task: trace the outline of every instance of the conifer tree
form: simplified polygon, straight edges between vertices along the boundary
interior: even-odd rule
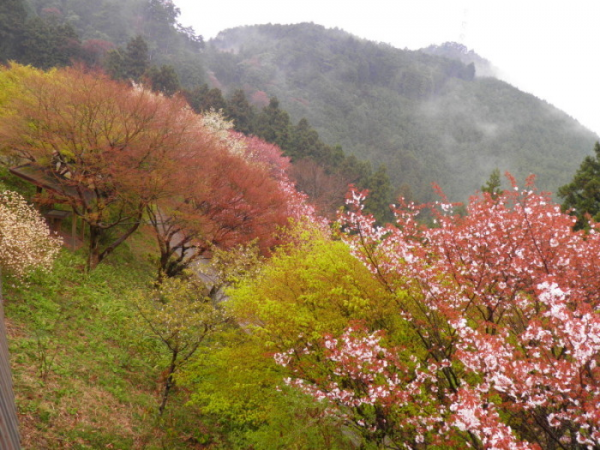
[[[371,193],[365,202],[365,208],[374,215],[377,220],[381,223],[393,221],[393,216],[390,208],[392,191],[390,181],[385,166],[381,166],[368,178],[367,187]]]
[[[227,117],[233,121],[235,130],[245,134],[253,134],[254,123],[255,117],[255,113],[253,108],[248,101],[243,90],[237,89],[230,97],[225,110]]]
[[[125,72],[126,77],[135,80],[139,80],[141,76],[145,73],[149,66],[149,61],[148,46],[144,38],[139,35],[129,41],[126,47],[124,56]]]
[[[585,158],[575,175],[572,182],[559,188],[558,192],[558,196],[564,200],[562,206],[563,211],[571,210],[571,214],[577,217],[575,228],[580,229],[589,227],[588,221],[586,217],[588,215],[597,222],[600,221],[600,143],[596,142],[594,149],[595,156],[589,156]]]
[[[323,155],[324,147],[323,143],[320,141],[318,133],[311,127],[306,119],[302,118],[294,128],[293,126],[288,155],[295,159],[300,159],[306,157],[310,157],[322,162],[325,155]]]
[[[265,107],[257,117],[256,134],[268,142],[274,143],[284,150],[289,149],[291,141],[292,127],[288,113],[280,108],[278,99],[275,96],[270,99],[269,105]]]
[[[491,172],[490,176],[485,185],[481,186],[481,192],[487,192],[495,199],[498,195],[502,193],[502,189],[500,189],[501,183],[500,176],[500,172],[498,167]]]
[[[157,92],[161,92],[169,97],[175,94],[181,88],[178,76],[172,65],[163,65],[159,67],[153,65],[147,72],[146,76],[153,91]]]

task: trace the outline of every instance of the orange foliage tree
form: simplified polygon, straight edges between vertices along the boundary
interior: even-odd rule
[[[4,148],[41,168],[56,187],[51,194],[51,202],[59,200],[68,204],[88,225],[90,234],[87,268],[92,269],[139,228],[147,206],[156,201],[176,194],[178,169],[192,153],[189,149],[197,144],[198,126],[193,114],[181,99],[169,99],[141,88],[114,81],[102,73],[77,67],[43,72],[16,66],[4,70],[16,72],[17,94],[6,100],[4,117],[0,125],[0,143]]]
[[[199,119],[204,127],[204,138],[208,140],[196,149],[195,157],[190,157],[185,167],[181,169],[179,182],[185,186],[185,194],[167,199],[158,203],[158,207],[149,207],[150,222],[154,225],[160,249],[159,273],[171,277],[178,274],[196,260],[214,248],[227,249],[256,240],[259,248],[264,255],[278,242],[276,230],[287,225],[292,214],[291,203],[298,201],[281,182],[286,179],[285,171],[290,161],[282,156],[280,149],[257,138],[251,138],[229,131],[227,122],[213,113],[209,113],[206,117]]]

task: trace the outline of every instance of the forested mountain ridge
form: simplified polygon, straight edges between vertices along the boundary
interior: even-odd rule
[[[104,71],[115,79],[142,84],[169,97],[180,94],[197,113],[206,114],[212,110],[219,111],[233,123],[236,131],[261,138],[280,147],[294,162],[291,175],[297,188],[306,193],[322,214],[334,218],[351,183],[372,193],[366,207],[381,221],[392,220],[388,206],[393,200],[393,192],[384,167],[374,170],[370,163],[345,154],[341,147],[326,145],[306,120],[299,120],[297,125],[291,122],[288,113],[280,108],[276,97],[269,98],[263,91],[259,102],[249,103],[242,89],[223,93],[215,84],[209,86],[205,81],[214,79],[203,67],[203,38],[192,29],[184,27],[178,22],[179,10],[171,0],[126,0],[115,4],[110,0],[11,0],[0,5],[0,63],[6,64],[13,61],[43,69],[68,66],[74,64]]]
[[[462,44],[455,42],[447,42],[440,45],[431,45],[420,50],[423,52],[432,55],[445,57],[446,58],[460,61],[467,65],[472,63],[478,77],[489,76],[499,78],[497,75],[499,71],[490,61],[484,58]]]
[[[437,182],[452,199],[463,200],[478,189],[493,169],[508,170],[521,179],[532,173],[537,174],[537,184],[541,189],[553,191],[569,181],[582,158],[590,153],[597,136],[560,110],[495,78],[478,77],[472,64],[419,51],[402,50],[357,38],[339,29],[327,29],[318,25],[306,23],[294,25],[259,25],[226,30],[208,43],[203,55],[213,83],[225,91],[241,87],[251,96],[263,93],[276,96],[294,120],[305,116],[325,142],[331,145],[340,143],[347,152],[385,166],[394,186],[422,200],[432,199],[431,182]]]
[[[311,24],[250,26],[227,30],[205,45],[201,36],[177,23],[178,9],[169,0],[129,0],[121,2],[80,0],[10,0],[3,10],[0,5],[0,23],[7,24],[0,50],[0,60],[14,59],[43,68],[64,65],[75,58],[102,67],[117,78],[136,78],[145,73],[160,90],[168,93],[183,88],[202,95],[197,107],[223,109],[229,114],[227,102],[242,92],[256,109],[267,106],[271,97],[277,97],[279,108],[290,113],[288,126],[317,131],[320,144],[307,152],[322,165],[338,153],[338,143],[346,154],[370,161],[374,172],[380,167],[386,169],[395,195],[380,194],[380,205],[389,204],[398,193],[424,202],[435,197],[430,184],[438,182],[452,200],[464,200],[481,186],[494,168],[511,172],[521,180],[532,172],[538,176],[537,184],[541,189],[553,191],[570,181],[579,161],[589,154],[597,137],[558,109],[495,78],[480,77],[494,72],[490,62],[458,44],[449,43],[416,51],[401,50],[385,44],[360,39],[344,31]],[[328,172],[345,172],[344,181],[363,178],[362,187],[374,188],[368,170],[342,170],[340,160],[332,168],[331,161],[324,166]],[[241,132],[256,134],[267,140],[273,131],[238,125]],[[297,151],[276,140],[286,153],[295,158]],[[208,81],[205,91],[196,89]],[[290,129],[278,135],[290,135]],[[358,177],[349,173],[365,173]]]

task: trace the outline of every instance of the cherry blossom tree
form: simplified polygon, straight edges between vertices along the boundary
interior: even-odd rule
[[[416,221],[423,208],[402,202],[396,210],[397,226],[375,227],[373,217],[362,213],[363,193],[352,191],[348,200],[350,210],[341,219],[346,231],[344,239],[386,290],[397,299],[397,314],[406,322],[408,337],[402,342],[391,340],[384,332],[353,325],[340,336],[325,336],[320,342],[276,354],[276,359],[294,374],[289,381],[317,398],[329,399],[338,408],[333,412],[344,417],[370,441],[387,448],[528,448],[561,449],[598,448],[600,444],[600,316],[598,312],[600,305],[600,224],[592,224],[589,233],[572,230],[575,219],[561,212],[549,195],[536,192],[531,178],[523,190],[511,179],[513,188],[493,196],[487,192],[471,198],[465,217],[453,213],[454,205],[441,201],[431,205],[436,226],[430,228]]]
[[[0,193],[0,350],[0,361],[2,388],[2,410],[0,414],[0,419],[3,423],[3,432],[7,431],[2,441],[10,448],[20,448],[19,444],[18,421],[11,381],[9,354],[4,317],[4,300],[2,296],[2,272],[5,271],[14,276],[21,278],[29,271],[36,268],[44,270],[49,270],[60,249],[61,243],[60,239],[53,237],[47,224],[37,211],[18,193],[6,190]]]
[[[61,243],[59,239],[51,235],[49,227],[37,211],[18,193],[10,191],[2,191],[0,195],[0,268],[16,276],[21,277],[28,271],[34,268],[49,269],[60,249]]]

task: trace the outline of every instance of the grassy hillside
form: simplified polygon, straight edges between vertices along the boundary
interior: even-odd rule
[[[162,350],[132,319],[136,312],[128,299],[128,292],[135,288],[147,288],[156,270],[149,257],[154,245],[145,234],[139,234],[115,254],[113,258],[88,275],[83,274],[85,260],[82,254],[63,249],[52,273],[34,273],[24,284],[5,279],[6,314],[12,360],[13,378],[24,449],[93,449],[102,448],[125,449],[173,449],[198,448],[203,439],[202,426],[195,411],[182,405],[187,396],[182,392],[175,393],[162,419],[158,417],[159,391],[164,363]]]

